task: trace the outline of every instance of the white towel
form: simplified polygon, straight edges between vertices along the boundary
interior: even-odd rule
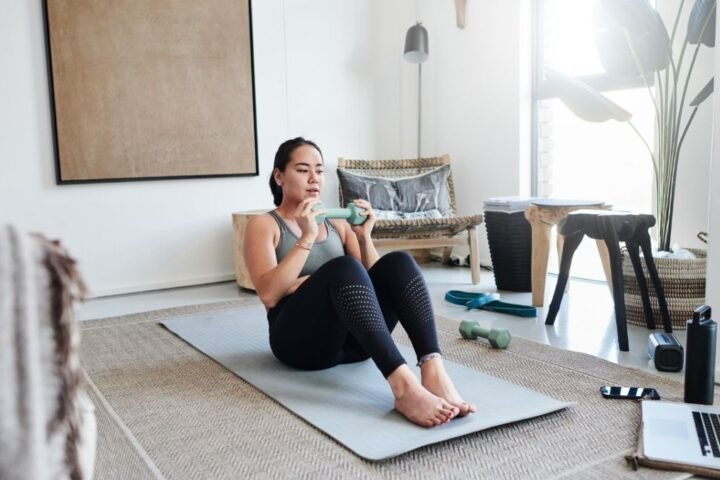
[[[72,478],[77,479],[90,477],[80,468],[77,447],[80,442],[81,417],[79,396],[81,372],[79,362],[79,330],[74,317],[73,303],[84,295],[85,291],[74,262],[57,242],[51,242],[38,235],[27,235],[10,226],[0,226],[0,476],[3,480]]]

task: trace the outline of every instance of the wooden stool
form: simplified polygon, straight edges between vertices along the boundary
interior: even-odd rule
[[[252,282],[246,267],[243,255],[243,247],[245,230],[248,223],[252,218],[266,213],[273,209],[270,207],[266,209],[242,212],[236,212],[232,214],[233,228],[234,232],[233,239],[234,259],[236,278],[236,282],[240,287],[251,290],[256,290]]]
[[[568,278],[573,255],[585,235],[605,243],[609,252],[613,290],[613,296],[619,346],[621,351],[629,351],[623,286],[622,259],[619,242],[624,242],[633,265],[641,295],[647,327],[652,330],[656,327],[652,314],[647,285],[640,262],[639,249],[642,248],[644,258],[657,296],[665,332],[672,333],[672,326],[663,290],[652,255],[651,245],[648,229],[655,225],[655,219],[652,215],[621,212],[582,210],[570,213],[560,226],[560,233],[565,236],[565,244],[563,249],[558,280],[545,323],[549,326],[553,324],[557,315]]]
[[[609,206],[600,201],[576,200],[541,199],[533,202],[525,210],[525,217],[531,225],[532,237],[531,272],[532,306],[543,306],[551,232],[552,227],[565,219],[570,212],[584,208],[608,209]],[[597,244],[606,278],[611,289],[612,287],[608,255],[604,242],[598,240]],[[562,254],[563,236],[558,234],[557,241],[558,257]]]

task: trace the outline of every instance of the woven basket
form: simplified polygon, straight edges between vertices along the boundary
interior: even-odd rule
[[[693,310],[705,302],[706,262],[706,249],[689,249],[697,258],[693,259],[684,259],[660,257],[653,257],[664,290],[672,323],[673,329],[685,329],[687,320],[691,318]],[[623,258],[623,280],[627,322],[633,325],[646,326],[640,293],[632,264],[629,257],[625,252]],[[662,318],[659,312],[658,302],[652,282],[647,271],[644,259],[640,258],[648,288],[651,306],[657,329],[662,327]]]

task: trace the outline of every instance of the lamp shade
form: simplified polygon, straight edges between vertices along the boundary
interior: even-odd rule
[[[404,50],[404,58],[411,63],[422,63],[426,61],[429,55],[428,40],[428,32],[419,22],[417,24],[409,28],[406,35]]]

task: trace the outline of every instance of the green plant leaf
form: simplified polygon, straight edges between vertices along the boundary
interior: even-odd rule
[[[547,96],[557,96],[577,117],[590,122],[604,122],[612,119],[621,122],[632,119],[632,114],[609,99],[593,88],[583,82],[553,70],[545,69],[545,75],[546,79],[544,87],[551,94]]]
[[[710,80],[696,96],[689,104],[692,108],[698,106],[702,103],[713,93],[714,89],[714,77],[710,79]]]
[[[659,14],[647,0],[598,0],[593,11],[594,33],[595,41],[600,61],[608,74],[621,78],[636,78],[668,67],[671,47],[668,32]],[[640,62],[638,66],[636,59]]]
[[[689,44],[696,44],[699,42],[709,47],[714,47],[715,43],[716,7],[716,0],[696,0],[694,4],[688,20],[687,35]],[[710,18],[704,31],[702,31],[703,26],[709,14]]]

